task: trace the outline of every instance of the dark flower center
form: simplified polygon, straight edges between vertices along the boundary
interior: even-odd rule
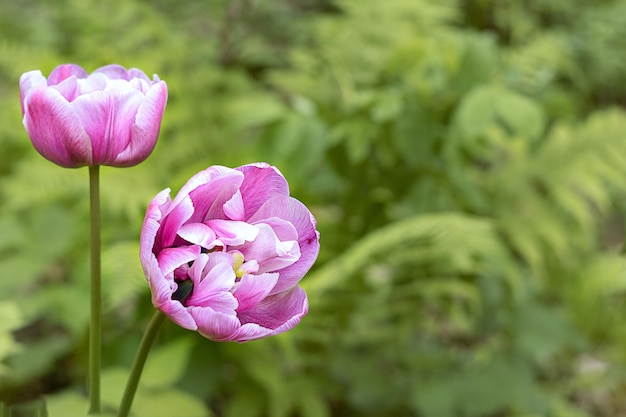
[[[194,282],[190,279],[186,279],[184,280],[177,280],[178,287],[176,291],[172,295],[170,299],[180,301],[184,306],[186,301],[192,293],[194,288]]]

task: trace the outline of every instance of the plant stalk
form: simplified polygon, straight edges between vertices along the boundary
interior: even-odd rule
[[[145,363],[151,347],[166,316],[161,311],[156,310],[146,329],[137,352],[127,383],[118,413],[118,417],[128,417]]]
[[[100,381],[101,359],[101,267],[101,240],[99,176],[99,166],[89,166],[90,200],[90,240],[91,262],[91,311],[89,333],[89,391],[90,403],[89,414],[99,414],[101,410]]]

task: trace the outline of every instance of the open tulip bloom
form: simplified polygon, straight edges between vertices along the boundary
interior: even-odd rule
[[[319,238],[314,217],[302,203],[290,196],[287,182],[277,169],[266,164],[252,164],[233,169],[215,165],[193,176],[172,201],[169,188],[158,194],[149,205],[141,233],[141,262],[152,292],[153,305],[177,324],[216,341],[247,341],[281,333],[295,326],[308,311],[308,301],[305,293],[298,283],[315,261],[319,250]]]
[[[146,159],[155,147],[167,98],[167,85],[155,75],[151,81],[142,71],[133,68],[128,70],[118,65],[110,65],[102,67],[89,74],[78,65],[67,64],[56,67],[47,79],[38,70],[25,73],[20,78],[21,103],[24,116],[23,123],[34,146],[45,158],[63,167],[70,168],[101,165],[124,167],[136,165]]]

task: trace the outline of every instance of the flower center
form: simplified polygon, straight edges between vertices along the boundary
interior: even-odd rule
[[[184,306],[186,301],[190,297],[192,293],[194,288],[194,284],[193,280],[189,279],[183,280],[176,280],[178,287],[176,291],[172,295],[170,299],[180,301]]]

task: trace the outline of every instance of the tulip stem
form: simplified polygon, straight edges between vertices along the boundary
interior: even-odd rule
[[[151,347],[166,316],[161,311],[156,310],[146,329],[137,352],[127,383],[118,413],[118,417],[127,417],[129,414],[142,372]]]
[[[89,414],[99,414],[101,410],[100,383],[101,353],[101,247],[99,179],[99,165],[89,166],[90,196],[90,223],[91,239],[90,243],[91,257],[91,313],[89,333],[89,391],[90,403]]]

